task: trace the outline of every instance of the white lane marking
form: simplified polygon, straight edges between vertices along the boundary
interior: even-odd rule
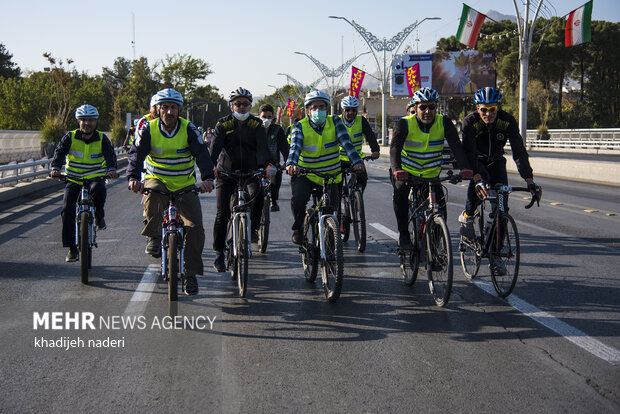
[[[513,294],[504,300],[521,313],[558,334],[593,355],[615,365],[620,362],[620,351],[603,343],[566,323],[543,311],[523,300]],[[490,295],[497,297],[493,285],[489,282],[475,279],[473,284]],[[370,223],[370,225],[393,239],[397,240],[397,233],[378,223]]]
[[[160,265],[156,264],[150,264],[145,271],[141,280],[126,308],[123,316],[138,316],[142,315],[150,298],[152,292],[157,284],[157,280],[160,274]]]

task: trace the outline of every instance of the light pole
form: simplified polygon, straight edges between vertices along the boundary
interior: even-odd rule
[[[305,94],[315,88],[315,86],[324,78],[320,78],[316,80],[309,85],[305,86],[300,82],[294,78],[290,75],[285,73],[278,73],[278,75],[286,76],[288,82],[292,83],[298,88],[298,92],[297,97],[303,99],[305,96]]]
[[[295,54],[303,55],[309,58],[317,67],[321,72],[328,86],[328,90],[332,89],[330,93],[331,107],[331,115],[334,115],[334,103],[337,87],[339,85],[345,70],[359,57],[370,52],[366,52],[353,57],[339,67],[334,69],[330,69],[322,63],[312,56],[302,52],[295,52]],[[331,86],[328,80],[328,77],[332,79]],[[334,78],[338,78],[338,82],[334,82]]]
[[[387,68],[387,59],[386,52],[395,52],[390,57],[390,62],[408,35],[421,24],[424,20],[437,20],[441,18],[437,17],[428,17],[414,23],[404,29],[389,40],[385,38],[381,40],[354,21],[349,21],[347,18],[338,16],[328,16],[330,18],[343,20],[350,24],[367,43],[375,59],[379,73],[379,77],[381,82],[382,104],[382,129],[381,133],[384,147],[388,145],[386,138],[386,91],[388,86],[389,74],[391,67]],[[380,65],[376,52],[383,52],[383,67]]]

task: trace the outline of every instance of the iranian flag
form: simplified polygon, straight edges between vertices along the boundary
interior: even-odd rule
[[[591,17],[593,1],[592,0],[579,8],[571,12],[568,17],[565,30],[565,46],[568,47],[591,41]]]
[[[471,48],[475,47],[482,25],[486,17],[487,16],[479,12],[463,3],[463,9],[459,26],[456,37],[457,41],[461,42]]]

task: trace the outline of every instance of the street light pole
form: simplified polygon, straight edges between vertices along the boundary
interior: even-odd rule
[[[298,88],[298,93],[295,97],[300,98],[303,100],[307,92],[311,91],[323,78],[319,78],[307,86],[305,86],[300,82],[290,75],[285,73],[278,73],[278,75],[286,76],[288,82],[292,83],[294,85]]]
[[[411,32],[419,26],[424,20],[439,20],[439,17],[428,17],[414,23],[404,29],[389,40],[384,37],[382,41],[353,20],[351,21],[344,17],[336,16],[328,16],[330,18],[343,20],[350,24],[367,43],[375,59],[381,83],[382,103],[382,131],[381,133],[384,147],[388,145],[386,138],[386,91],[388,87],[389,75],[387,65],[387,57],[386,52],[393,52],[396,54],[401,45]],[[383,52],[383,69],[375,52]]]

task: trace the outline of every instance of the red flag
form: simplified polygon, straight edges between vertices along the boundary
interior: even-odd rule
[[[409,95],[411,97],[413,97],[414,92],[421,87],[420,71],[419,67],[419,63],[418,63],[406,69],[406,76]]]
[[[281,124],[281,121],[283,109],[280,107],[278,107],[277,112],[277,119],[276,123]]]
[[[298,109],[298,118],[301,119],[302,117],[301,113],[301,109]]]
[[[288,99],[286,115],[290,118],[292,118],[294,114],[295,102],[294,100]]]
[[[353,66],[352,67],[352,72],[350,86],[349,91],[349,95],[358,98],[361,88],[364,76],[365,76],[365,72]]]

